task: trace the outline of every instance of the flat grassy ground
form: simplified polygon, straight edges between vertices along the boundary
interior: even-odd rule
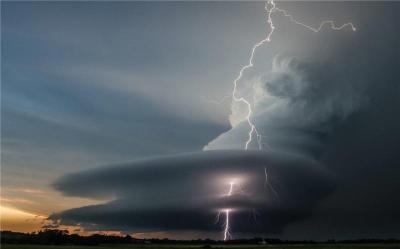
[[[321,244],[305,245],[297,244],[295,245],[242,245],[244,246],[236,245],[214,245],[209,249],[309,249],[307,248],[314,249],[364,249],[362,248],[371,249],[400,249],[400,244],[334,244],[336,245],[328,244]],[[65,246],[43,245],[2,245],[1,248],[4,249],[68,249],[110,249],[114,248],[121,249],[182,249],[188,248],[193,249],[203,249],[204,247],[200,245],[110,245],[88,246]]]

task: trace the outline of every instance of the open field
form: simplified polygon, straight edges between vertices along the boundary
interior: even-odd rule
[[[400,244],[303,244],[296,244],[290,245],[291,244],[287,245],[220,245],[213,245],[211,249],[213,248],[218,249],[308,249],[306,248],[315,249],[361,249],[365,248],[370,249],[400,249]],[[211,247],[207,247],[199,245],[112,245],[90,246],[67,246],[45,245],[7,245],[1,245],[1,248],[6,249],[50,249],[54,248],[59,249],[111,249],[115,248],[122,249],[181,249],[189,248],[192,249],[196,248],[197,249],[209,248]]]

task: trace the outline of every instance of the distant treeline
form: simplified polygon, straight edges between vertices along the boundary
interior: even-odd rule
[[[226,241],[213,240],[209,239],[187,240],[154,239],[137,239],[129,235],[123,236],[96,234],[88,236],[83,236],[76,234],[69,234],[68,230],[47,229],[36,232],[30,233],[24,233],[8,231],[0,231],[1,244],[31,244],[54,245],[89,245],[112,244],[169,244],[212,245],[235,244],[247,244],[251,245],[258,244],[296,244],[337,243],[400,243],[400,239],[369,239],[347,240],[334,240],[320,241],[304,240],[300,241],[288,240],[284,240],[268,238],[238,239]],[[204,248],[211,247],[209,246],[204,246]]]

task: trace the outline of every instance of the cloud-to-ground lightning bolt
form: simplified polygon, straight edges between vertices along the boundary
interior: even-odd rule
[[[230,213],[230,209],[229,208],[224,210],[226,219],[225,218],[224,231],[224,241],[226,241],[230,235],[229,228],[230,230],[230,222],[229,217]],[[231,181],[229,190],[227,194],[227,196],[231,196],[232,194],[233,189],[235,182],[233,181]]]
[[[255,54],[257,48],[271,41],[271,37],[275,29],[275,27],[272,18],[272,14],[275,12],[280,12],[292,22],[296,24],[306,28],[316,33],[322,30],[325,25],[329,25],[331,29],[336,30],[340,30],[344,28],[349,26],[353,31],[357,31],[355,27],[352,23],[346,23],[340,26],[336,26],[332,20],[326,20],[321,22],[318,28],[314,28],[296,20],[293,16],[289,14],[284,10],[276,7],[274,0],[268,0],[265,5],[265,9],[267,14],[267,22],[270,29],[265,38],[258,42],[252,47],[249,59],[247,64],[241,68],[238,75],[233,82],[232,100],[236,102],[242,103],[246,105],[247,109],[246,120],[250,128],[248,134],[248,138],[243,149],[247,150],[249,146],[252,141],[254,133],[256,135],[259,150],[262,150],[262,135],[258,132],[257,128],[251,119],[253,113],[251,103],[246,99],[242,96],[238,96],[237,91],[239,81],[241,80],[245,71],[253,67],[253,62]],[[225,213],[226,218],[225,222],[224,235],[224,240],[226,240],[230,234],[229,230],[230,228],[229,224],[230,222],[230,210],[226,208]],[[279,196],[278,194],[268,181],[268,176],[266,168],[264,168],[265,178],[265,186],[269,186],[272,191],[276,196],[279,200]],[[234,182],[230,182],[230,189],[228,193],[229,197],[232,193]],[[222,101],[226,100],[226,95],[225,97]],[[219,214],[218,217],[219,220]]]

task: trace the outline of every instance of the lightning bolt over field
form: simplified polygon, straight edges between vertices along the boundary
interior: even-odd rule
[[[248,138],[245,143],[244,149],[247,150],[253,139],[253,135],[255,135],[257,140],[258,148],[260,150],[262,150],[262,140],[263,136],[259,132],[257,128],[251,119],[253,112],[251,103],[246,99],[242,96],[238,96],[237,90],[239,82],[242,78],[245,71],[253,67],[253,62],[255,54],[257,48],[271,41],[271,37],[275,29],[275,27],[272,18],[272,14],[275,12],[280,12],[292,22],[316,33],[322,30],[325,25],[329,25],[332,30],[340,30],[346,27],[351,27],[352,31],[356,31],[355,26],[351,23],[346,23],[340,26],[336,26],[332,20],[326,20],[321,22],[318,28],[314,28],[298,21],[291,15],[284,10],[276,7],[274,0],[268,0],[265,5],[266,15],[267,19],[267,23],[270,29],[265,38],[258,42],[252,47],[249,60],[247,64],[241,68],[238,75],[233,82],[232,101],[242,103],[247,107],[246,121],[250,128],[248,132]],[[230,236],[230,224],[229,226],[230,218],[230,209],[224,210],[226,218],[225,222],[224,235],[224,241]],[[266,186],[268,185],[276,196],[279,197],[277,193],[268,182],[268,177],[266,167],[264,170],[265,176]],[[230,189],[228,193],[229,197],[232,193],[234,182],[230,182]],[[223,100],[223,102],[226,98],[226,95]],[[219,214],[218,217],[219,220]]]
[[[224,241],[226,241],[229,235],[230,238],[230,234],[229,230],[230,228],[229,219],[230,209],[226,209],[225,211],[224,209],[226,220],[225,218],[224,231]],[[234,183],[235,185],[234,181],[231,181],[229,190],[227,194],[227,196],[231,196],[232,194]]]

